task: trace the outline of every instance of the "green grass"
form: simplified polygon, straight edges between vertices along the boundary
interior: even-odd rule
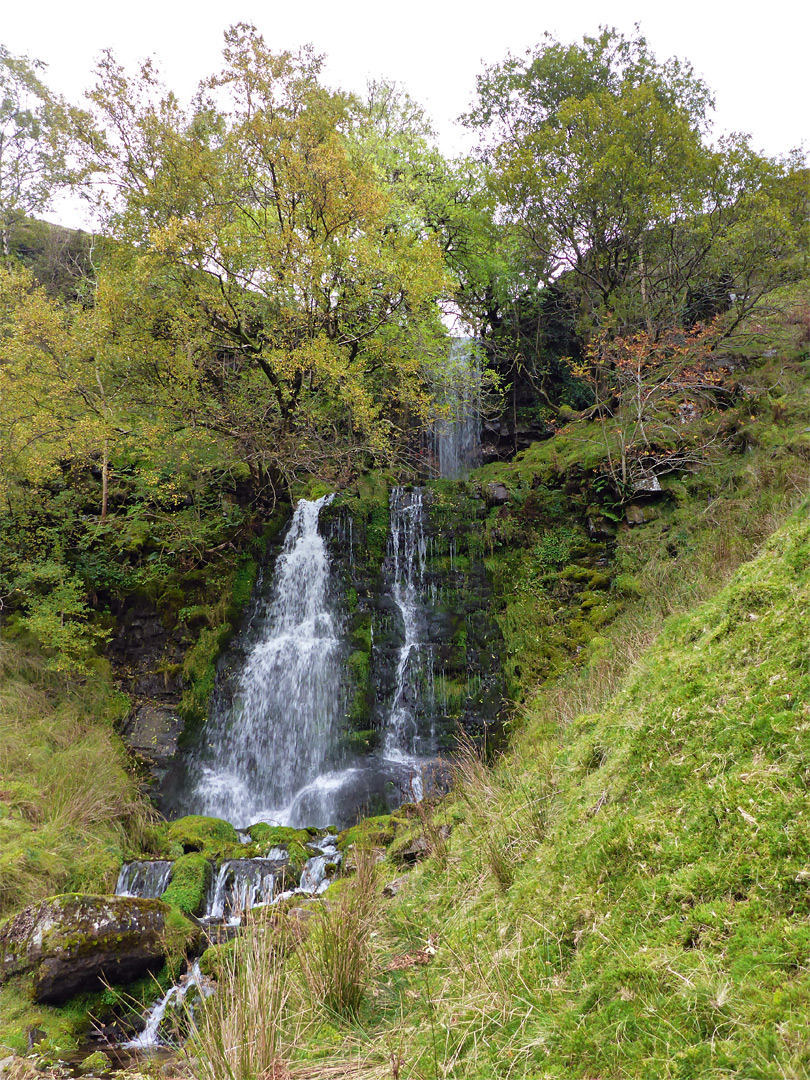
[[[0,654],[0,916],[44,896],[64,891],[105,892],[113,887],[125,849],[144,847],[152,812],[142,800],[122,744],[112,727],[128,708],[127,700],[113,689],[106,666],[99,661],[90,675],[70,680],[51,671],[40,656],[14,643],[3,643]]]
[[[810,547],[807,361],[784,353],[744,371],[745,405],[725,417],[731,434],[745,433],[710,467],[673,478],[650,523],[632,528],[619,521],[609,567],[601,570],[568,532],[566,510],[558,498],[567,474],[583,476],[573,443],[597,454],[585,424],[555,447],[545,443],[510,465],[487,468],[480,478],[506,479],[513,493],[507,510],[493,509],[484,530],[500,602],[498,612],[520,697],[510,719],[511,745],[490,769],[470,745],[460,756],[456,789],[434,815],[454,828],[439,854],[419,865],[387,908],[377,937],[377,975],[351,1027],[309,1029],[297,1057],[349,1069],[346,1037],[372,1077],[555,1080],[641,1078],[804,1078],[810,1076]],[[392,965],[392,958],[418,954],[428,943],[436,950],[430,963]],[[616,606],[603,624],[586,623],[609,603]],[[384,863],[383,880],[402,871]]]

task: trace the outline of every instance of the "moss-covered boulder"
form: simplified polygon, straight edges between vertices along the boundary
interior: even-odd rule
[[[190,815],[172,822],[166,834],[169,853],[174,856],[199,852],[208,858],[233,857],[235,852],[241,847],[237,833],[233,825],[222,819],[197,815]]]
[[[127,897],[69,894],[50,898],[29,906],[0,927],[0,983],[17,974],[30,974],[34,1001],[56,1005],[77,993],[97,989],[102,982],[123,984],[162,967],[166,952],[166,922],[171,909],[161,901]]]
[[[180,909],[185,915],[200,915],[204,906],[207,888],[211,880],[212,872],[211,865],[204,855],[197,853],[190,853],[175,860],[170,884],[163,894],[162,898],[164,902]]]

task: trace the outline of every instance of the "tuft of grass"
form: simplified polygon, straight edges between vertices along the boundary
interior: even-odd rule
[[[184,1051],[195,1074],[201,1080],[280,1080],[289,1076],[285,1036],[290,1010],[291,988],[287,967],[287,954],[278,920],[255,920],[248,913],[241,936],[227,949],[220,952],[217,971],[218,985],[214,994],[196,1004],[189,1016],[190,1040]]]
[[[14,643],[3,643],[0,653],[0,915],[59,891],[105,892],[113,886],[125,849],[143,846],[155,814],[141,796],[123,746],[113,728],[128,706],[127,700],[113,689],[106,665],[98,661],[92,677],[68,680],[49,669],[39,654]]]
[[[379,917],[380,901],[374,853],[360,849],[355,854],[356,871],[353,877],[340,892],[337,900],[322,905],[317,912],[314,928],[300,952],[299,958],[310,1000],[323,1007],[328,1015],[344,1020],[353,1020],[357,1018],[373,973],[373,953],[371,947],[371,934]]]

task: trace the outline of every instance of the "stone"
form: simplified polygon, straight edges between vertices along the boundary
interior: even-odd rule
[[[107,1054],[100,1050],[96,1050],[78,1064],[78,1072],[84,1075],[97,1075],[110,1072],[112,1068],[112,1060]]]
[[[416,838],[406,847],[401,850],[396,852],[395,858],[404,863],[411,864],[426,858],[430,852],[430,846],[425,838],[420,836]]]
[[[129,982],[161,967],[165,957],[164,930],[169,907],[160,901],[126,897],[68,894],[47,899],[29,906],[0,928],[0,983],[17,974],[31,974],[33,999],[39,1003],[58,1004],[80,992],[97,988],[104,983]]]
[[[662,490],[659,478],[654,474],[649,474],[638,479],[635,483],[634,490],[634,494],[647,494],[660,493]],[[690,417],[692,420],[694,417]]]
[[[407,876],[401,876],[396,878],[385,885],[382,891],[383,897],[390,898],[395,897],[407,880]]]
[[[600,515],[592,515],[587,517],[586,523],[590,539],[598,541],[609,541],[615,539],[615,528],[607,519]]]
[[[131,715],[122,732],[122,736],[132,751],[142,758],[155,770],[165,770],[175,754],[179,737],[182,733],[184,725],[182,721],[171,708],[148,704],[141,706]]]
[[[643,507],[637,504],[631,504],[626,507],[625,514],[628,525],[635,526],[643,524],[649,520]]]
[[[509,501],[509,492],[505,484],[498,482],[489,482],[486,487],[486,497],[488,502],[493,505],[503,505]]]

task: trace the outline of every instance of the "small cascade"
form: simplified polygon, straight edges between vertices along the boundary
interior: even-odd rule
[[[152,1050],[162,1045],[159,1036],[160,1026],[164,1019],[168,1008],[173,1002],[182,1002],[190,991],[196,987],[203,996],[208,996],[215,991],[208,979],[202,975],[198,962],[194,961],[190,973],[181,977],[180,981],[168,990],[152,1007],[146,1017],[146,1024],[142,1032],[133,1039],[123,1044],[123,1049],[142,1050]]]
[[[471,469],[480,464],[481,442],[481,360],[473,338],[451,338],[447,357],[439,372],[436,396],[442,407],[442,412],[433,425],[433,443],[440,476],[451,479],[464,479]]]
[[[327,889],[331,881],[325,870],[330,865],[338,866],[342,860],[342,855],[336,847],[337,837],[332,835],[327,835],[310,847],[320,853],[307,860],[302,872],[298,892],[311,895],[318,895]]]
[[[426,610],[422,595],[424,584],[427,544],[424,527],[423,491],[418,488],[411,491],[395,487],[390,495],[390,531],[387,556],[391,575],[391,596],[402,620],[403,638],[397,657],[393,694],[385,721],[383,755],[386,760],[411,766],[414,774],[415,795],[420,796],[418,772],[423,760],[434,751],[432,729],[426,730],[420,714],[432,714],[433,661],[432,652],[426,641]]]
[[[134,861],[126,863],[121,868],[115,890],[115,894],[120,896],[153,899],[160,898],[167,888],[172,874],[174,863],[168,860],[151,860],[149,861]]]
[[[329,778],[338,762],[338,740],[342,715],[341,628],[331,582],[329,553],[318,529],[320,511],[332,498],[331,494],[316,501],[300,499],[275,566],[270,599],[257,601],[250,622],[251,646],[233,694],[228,687],[219,687],[198,749],[190,754],[183,789],[172,794],[183,811],[221,817],[242,828],[261,820],[279,824],[310,825],[329,821]]]
[[[283,864],[277,859],[256,858],[231,860],[222,863],[208,890],[203,921],[208,922],[224,922],[228,925],[239,925],[244,912],[256,906],[269,904],[273,901],[276,878]],[[282,858],[286,860],[286,854],[281,852]]]

